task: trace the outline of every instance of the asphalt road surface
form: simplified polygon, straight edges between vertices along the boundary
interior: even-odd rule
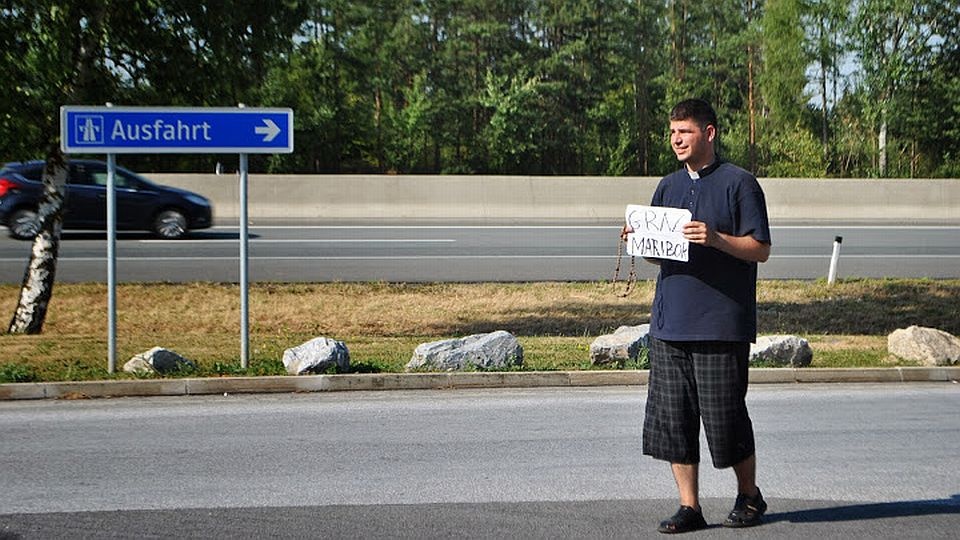
[[[657,522],[676,511],[675,490],[667,465],[642,456],[639,445],[645,387],[483,390],[224,396],[68,401],[0,402],[0,539],[45,538],[654,538]],[[955,538],[960,526],[960,384],[914,384],[753,386],[748,397],[758,439],[759,481],[769,505],[766,525],[734,533],[718,526],[732,505],[735,487],[731,472],[702,468],[701,489],[709,529],[690,536],[697,538]]]
[[[252,226],[249,230],[249,280],[254,281],[303,282],[351,281],[424,282],[551,281],[585,281],[612,280],[616,266],[619,225],[602,226],[543,225],[539,226],[312,226],[306,225]],[[770,260],[759,267],[761,279],[815,279],[827,276],[835,236],[843,237],[838,277],[907,277],[960,278],[960,226],[774,226],[774,249]],[[216,227],[177,241],[157,240],[145,233],[119,232],[117,247],[117,280],[131,282],[239,281],[239,231],[237,227]],[[106,282],[106,251],[105,232],[67,232],[63,236],[56,278],[64,282]],[[30,242],[14,241],[0,235],[0,282],[20,283],[29,257]],[[656,268],[639,260],[636,266],[640,279],[655,278]],[[629,257],[624,257],[620,277],[624,280],[629,270]]]

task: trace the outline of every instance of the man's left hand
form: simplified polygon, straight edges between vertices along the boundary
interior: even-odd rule
[[[711,246],[715,244],[716,232],[710,229],[706,223],[699,221],[690,221],[683,226],[682,231],[684,236],[689,242],[707,246]]]
[[[717,249],[733,256],[747,261],[758,262],[764,262],[768,260],[770,253],[770,245],[758,241],[750,235],[738,237],[716,231],[710,228],[705,222],[691,221],[684,225],[682,231],[684,236],[689,242]]]

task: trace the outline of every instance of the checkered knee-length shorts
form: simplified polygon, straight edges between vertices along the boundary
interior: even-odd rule
[[[732,342],[669,342],[651,338],[650,351],[651,364],[643,432],[643,454],[674,463],[692,464],[700,462],[700,423],[702,419],[713,463],[716,468],[730,467],[753,455],[755,446],[752,424],[745,403],[748,380],[749,344]]]

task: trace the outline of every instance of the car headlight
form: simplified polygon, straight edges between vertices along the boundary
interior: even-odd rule
[[[192,203],[201,206],[210,206],[209,201],[205,198],[201,196],[193,194],[185,195],[185,198]]]

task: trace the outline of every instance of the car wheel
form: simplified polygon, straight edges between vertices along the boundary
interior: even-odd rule
[[[154,220],[153,229],[158,236],[165,239],[177,239],[183,237],[187,232],[187,222],[186,218],[180,211],[169,209],[160,212]]]
[[[12,237],[21,240],[31,240],[38,234],[40,225],[37,213],[30,209],[18,209],[10,215],[8,223],[9,232]]]

